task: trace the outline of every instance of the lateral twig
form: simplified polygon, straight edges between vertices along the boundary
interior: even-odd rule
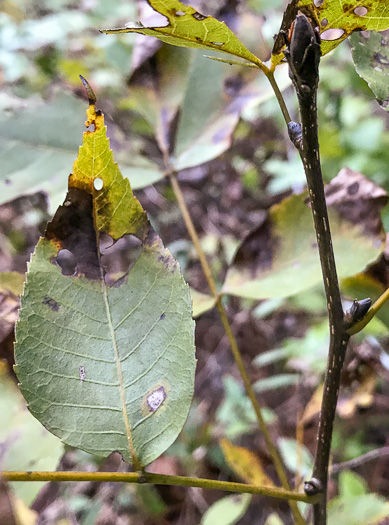
[[[78,482],[82,481],[103,482],[122,482],[142,484],[149,483],[157,485],[164,485],[197,487],[205,489],[222,490],[229,492],[258,494],[270,497],[289,500],[294,502],[301,501],[308,503],[314,502],[317,498],[308,496],[304,494],[273,487],[269,487],[239,483],[221,481],[217,480],[151,473],[144,471],[140,473],[94,472],[59,471],[55,472],[27,472],[5,471],[0,474],[4,480],[15,482],[30,481],[57,481],[69,481]]]
[[[312,479],[305,484],[306,492],[312,494],[321,494],[321,499],[314,507],[314,525],[326,525],[326,508],[328,473],[333,425],[339,389],[341,371],[349,338],[350,337],[346,330],[333,250],[322,176],[319,151],[317,113],[317,91],[319,76],[320,40],[310,20],[304,14],[299,14],[295,20],[292,35],[286,51],[292,81],[298,98],[301,120],[301,131],[295,122],[288,125],[291,139],[299,151],[305,170],[315,229],[327,302],[330,330],[330,342],[328,359],[317,439],[317,444]]]

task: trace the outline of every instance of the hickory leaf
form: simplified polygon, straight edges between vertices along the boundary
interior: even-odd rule
[[[271,208],[268,219],[243,241],[227,274],[222,293],[253,299],[261,299],[279,297],[288,297],[318,285],[321,281],[321,271],[314,230],[312,226],[312,213],[305,201],[305,194],[290,196]],[[361,271],[379,257],[383,249],[384,236],[379,214],[379,210],[388,200],[380,194],[379,203],[372,205],[363,191],[363,175],[343,169],[326,188],[327,201],[338,274],[340,278],[349,277]],[[375,227],[370,231],[364,230],[363,215],[368,211],[376,218]],[[353,196],[348,189],[356,182],[359,189]],[[379,190],[371,182],[368,188],[371,192]]]
[[[148,0],[148,4],[156,11],[166,18],[166,25],[151,27],[144,27],[140,24],[133,27],[125,27],[100,31],[107,34],[122,33],[138,33],[156,37],[162,41],[175,46],[221,51],[248,61],[260,68],[262,64],[261,60],[248,50],[225,24],[210,16],[203,15],[190,6],[185,5],[177,0]]]
[[[30,262],[16,331],[15,368],[31,413],[49,430],[68,444],[102,457],[118,450],[136,469],[146,465],[162,454],[178,435],[186,419],[192,398],[195,366],[193,325],[189,289],[182,277],[177,263],[151,227],[139,202],[133,195],[128,179],[123,178],[110,150],[103,115],[90,105],[86,125],[95,128],[84,133],[83,143],[69,179],[67,197],[48,226],[44,237],[40,239]],[[121,264],[137,245],[140,253],[133,265]]]
[[[389,28],[389,14],[386,2],[381,0],[292,0],[286,9],[281,27],[283,31],[288,32],[299,10],[301,11],[313,20],[319,31],[321,39],[321,51],[323,56],[334,49],[355,31],[383,31]],[[285,45],[285,38],[279,33],[272,51],[272,63],[274,68],[283,58],[283,49]]]

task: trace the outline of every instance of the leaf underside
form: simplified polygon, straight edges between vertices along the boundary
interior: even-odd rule
[[[88,113],[88,124],[95,124],[95,130],[86,132],[69,183],[68,193],[63,205],[59,207],[43,238],[39,241],[30,263],[16,331],[15,368],[31,412],[42,424],[66,443],[96,455],[105,456],[116,450],[137,468],[148,464],[161,454],[174,441],[185,422],[192,398],[195,366],[193,328],[189,290],[180,273],[177,263],[150,226],[143,210],[113,160],[102,115],[96,114],[92,105]],[[118,268],[111,255],[123,245],[132,247],[135,237],[140,245],[140,254],[131,268]]]

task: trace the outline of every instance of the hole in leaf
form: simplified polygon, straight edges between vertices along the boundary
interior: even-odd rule
[[[313,2],[315,6],[315,7],[319,7],[323,4],[324,0],[313,0]]]
[[[197,12],[192,15],[196,20],[201,21],[202,21],[208,17],[206,16],[205,16]]]
[[[98,177],[96,178],[95,178],[93,182],[94,188],[96,191],[100,191],[103,187],[104,184],[102,179]]]
[[[328,20],[325,18],[324,17],[321,21],[321,25],[322,27],[326,27],[328,23]]]
[[[175,15],[178,16],[184,16],[186,13],[183,11],[176,11]]]
[[[68,276],[74,275],[76,269],[77,263],[77,259],[73,253],[66,249],[61,249],[56,258],[57,263],[60,267],[63,275]]]
[[[360,16],[365,16],[367,14],[368,10],[366,7],[362,6],[359,6],[354,9],[354,11],[355,15]]]
[[[325,31],[320,35],[322,40],[329,41],[333,41],[338,39],[342,37],[345,32],[344,29],[336,28],[332,28]]]
[[[108,286],[119,286],[124,282],[124,278],[134,265],[140,254],[142,249],[142,244],[139,239],[132,235],[125,235],[115,242],[110,235],[104,234],[100,238],[100,245],[101,263],[104,269],[105,275],[105,281]]]

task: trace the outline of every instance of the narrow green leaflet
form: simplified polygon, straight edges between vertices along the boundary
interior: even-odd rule
[[[204,59],[202,54],[193,49],[179,49],[172,46],[163,46],[156,54],[154,58],[155,67],[158,72],[158,82],[153,81],[153,76],[148,77],[148,82],[139,82],[135,76],[131,82],[128,96],[123,101],[123,105],[142,115],[145,120],[152,126],[160,150],[170,155],[169,161],[172,168],[178,171],[191,167],[198,166],[215,158],[223,153],[230,147],[234,130],[243,111],[247,108],[265,101],[275,95],[265,76],[258,76],[255,71],[244,67],[237,80],[231,78],[231,66]],[[143,177],[143,186],[148,185],[148,178]],[[160,180],[166,173],[160,172]]]
[[[361,77],[366,81],[373,92],[378,102],[385,111],[389,111],[389,30],[381,34],[372,31],[368,33],[356,33],[351,36],[352,54],[356,70]]]
[[[16,383],[7,373],[0,363],[0,410],[1,416],[0,435],[1,469],[18,471],[27,469],[31,471],[38,470],[55,470],[64,451],[64,447],[60,440],[45,430],[26,408],[24,400],[20,393]],[[37,495],[39,491],[45,483],[14,482],[10,484],[16,494],[26,505],[30,505]]]
[[[298,12],[301,11],[315,21],[320,33],[322,56],[334,49],[355,31],[383,31],[389,28],[389,12],[387,2],[382,0],[292,0],[285,11],[281,29],[288,32]],[[282,51],[285,45],[285,38],[279,34],[275,42],[272,53],[272,63],[275,67],[284,56]]]
[[[249,61],[260,68],[262,64],[261,60],[248,50],[225,24],[210,16],[203,15],[190,6],[185,5],[177,0],[148,0],[149,5],[156,11],[167,18],[166,25],[154,27],[144,27],[140,25],[133,27],[127,27],[103,30],[101,32],[109,34],[118,33],[138,33],[156,37],[162,41],[175,46],[221,51]]]
[[[16,331],[15,368],[31,413],[49,430],[70,445],[103,457],[116,450],[136,468],[146,465],[163,453],[176,438],[186,420],[193,393],[195,365],[193,324],[189,290],[180,273],[177,263],[150,226],[145,213],[132,193],[128,179],[123,178],[110,150],[103,116],[91,104],[86,125],[95,129],[84,133],[83,144],[70,176],[67,197],[49,224],[44,238],[39,241],[30,263]],[[133,265],[129,258],[134,259],[134,250],[140,252]]]

